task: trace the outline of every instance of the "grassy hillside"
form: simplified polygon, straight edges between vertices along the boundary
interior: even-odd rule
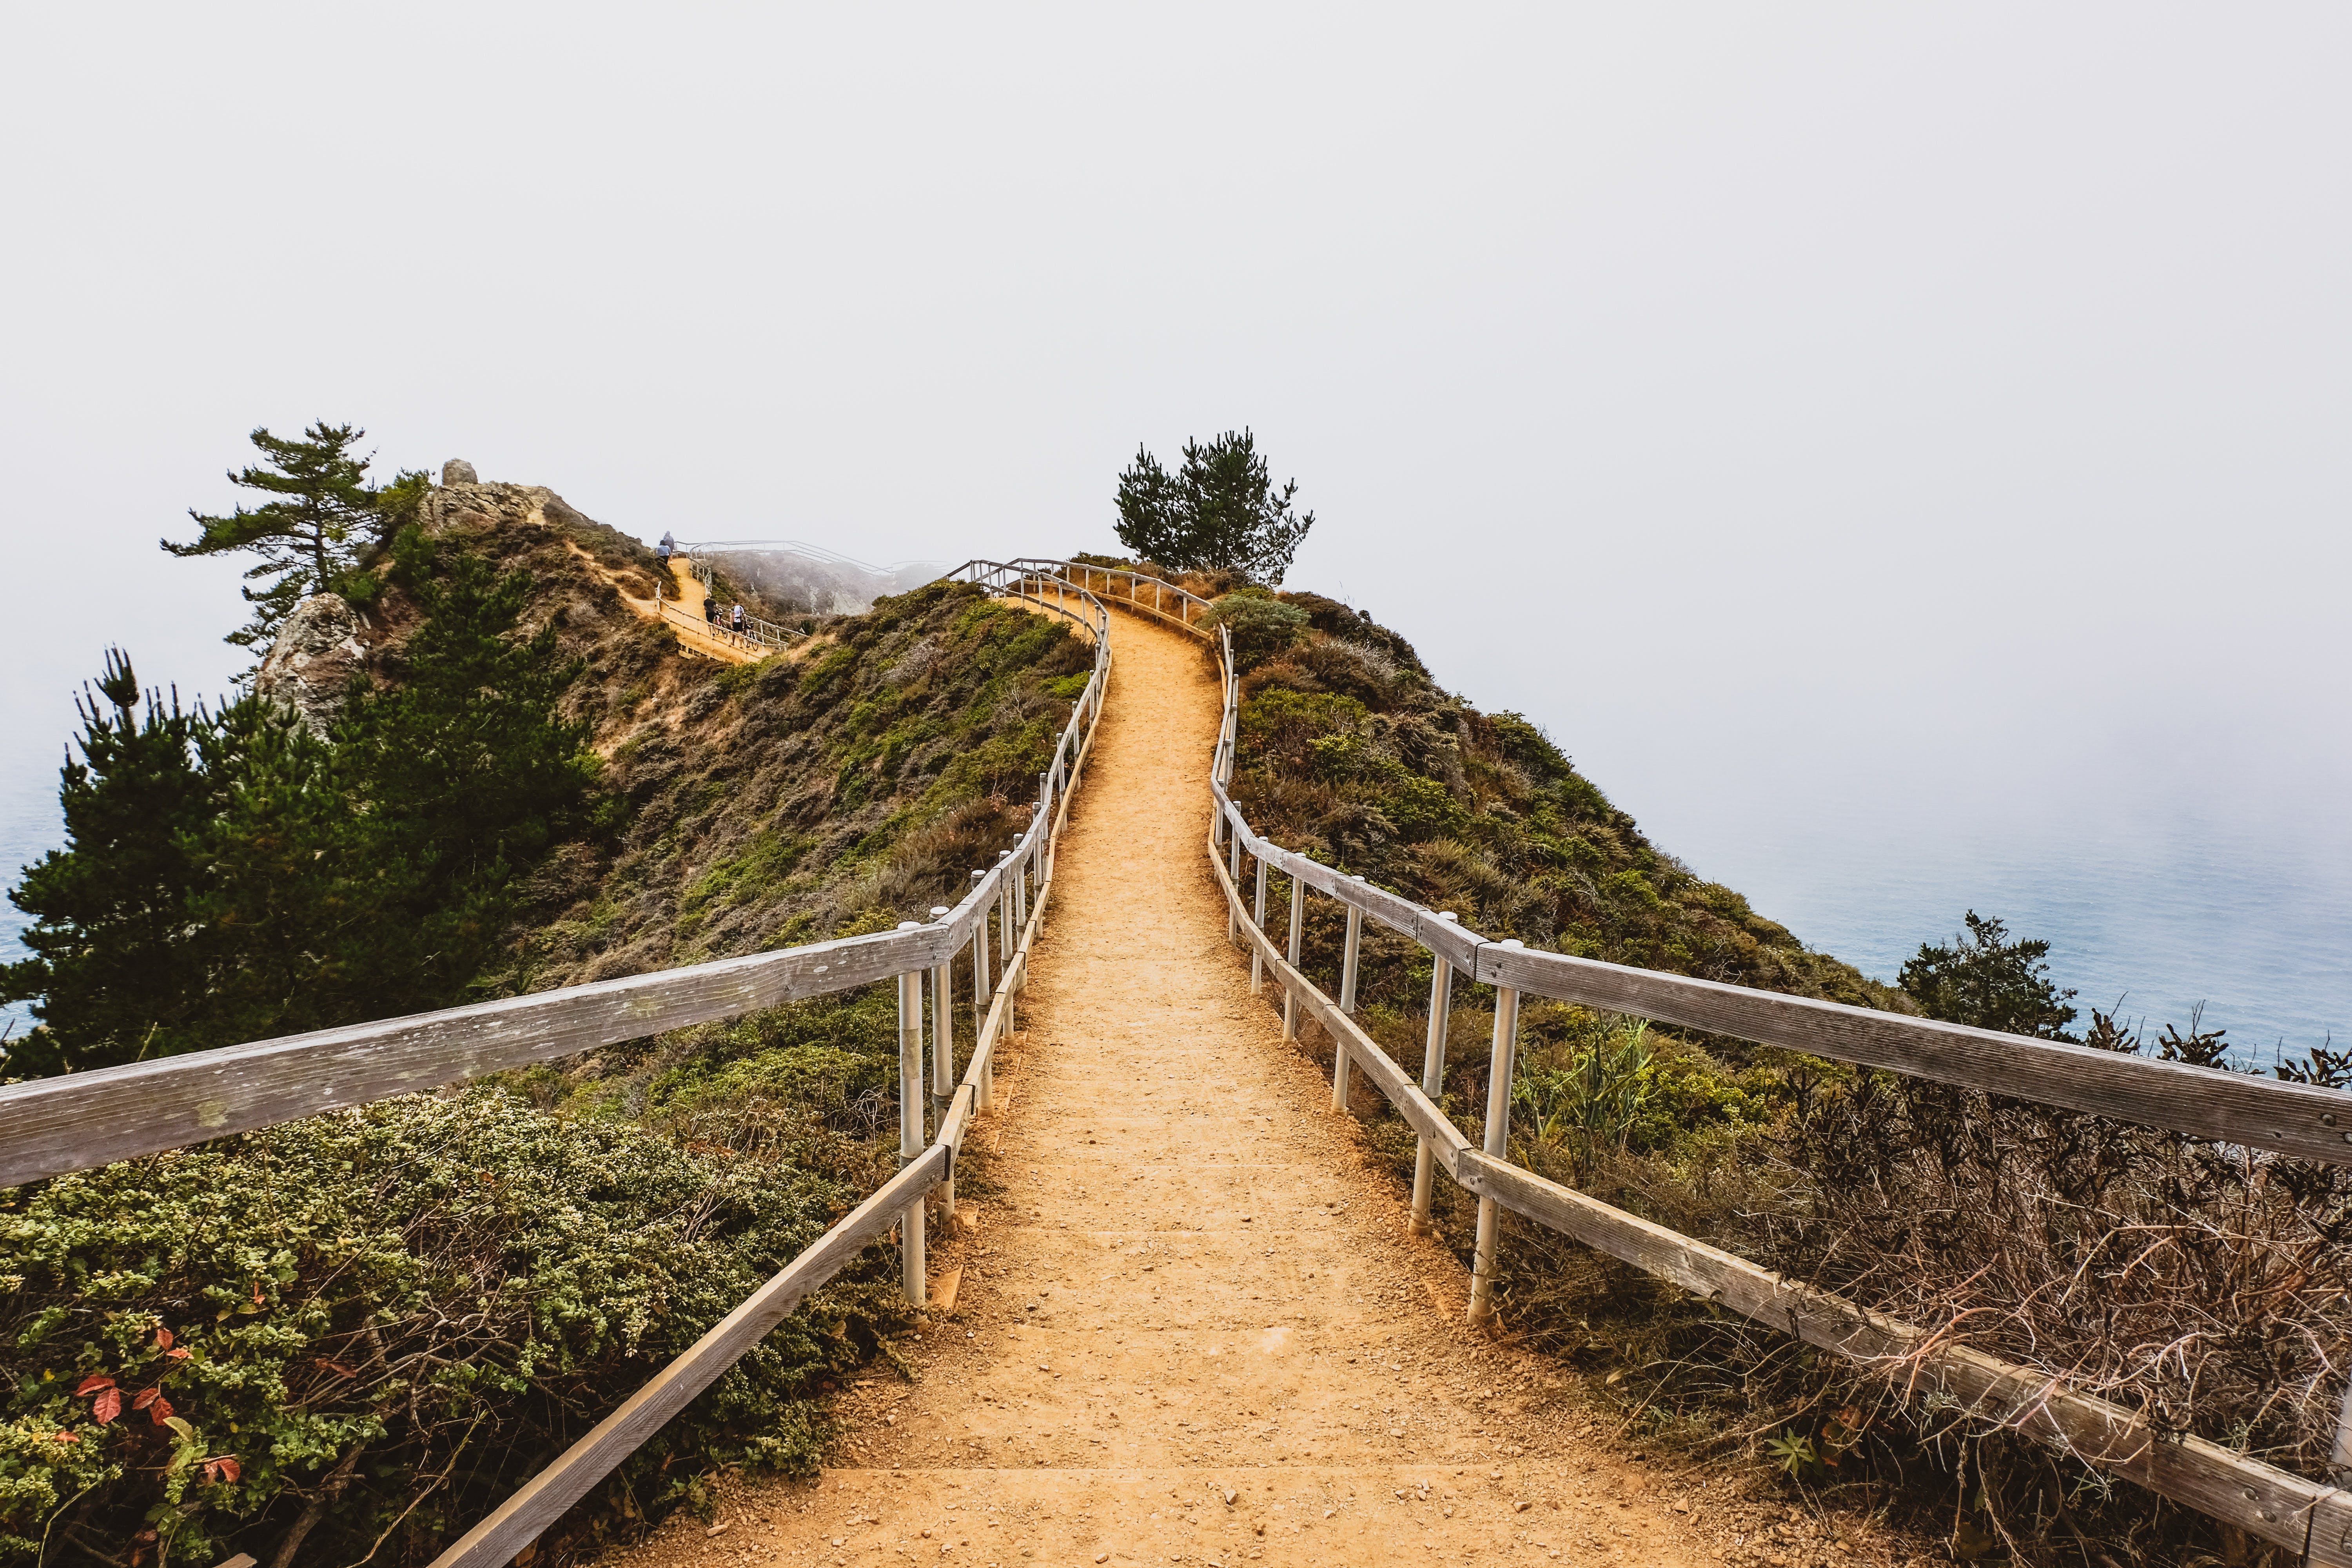
[[[1510,1152],[1525,1166],[1689,1235],[2147,1413],[2160,1430],[2193,1433],[2315,1478],[2327,1475],[2343,1368],[2352,1350],[2352,1173],[2088,1117],[1533,999],[1522,1010]],[[1460,916],[1484,934],[1629,964],[1909,1013],[1914,1000],[1818,952],[1654,846],[1540,731],[1516,714],[1486,714],[1440,689],[1402,638],[1328,598],[1240,588],[1217,600],[1243,669],[1235,800],[1269,838]],[[1597,1373],[1591,1386],[1622,1429],[1701,1458],[1775,1469],[1795,1497],[1838,1489],[1968,1556],[2038,1563],[2256,1563],[2262,1556],[2210,1522],[1895,1390],[1552,1233],[1507,1215],[1497,1288],[1507,1329]],[[1367,930],[1361,996],[1368,1030],[1409,1069],[1423,1064],[1432,963],[1415,943]],[[1456,982],[1442,1103],[1473,1139],[1483,1132],[1492,994]],[[2173,1029],[2144,1041],[2095,1013],[2084,1044],[2229,1071],[2219,1037]],[[1404,1184],[1412,1167],[1412,1133],[1375,1094],[1356,1100],[1366,1153]],[[1306,967],[1335,975],[1343,924],[1327,900],[1307,906]],[[1466,1266],[1475,1204],[1441,1182],[1433,1217]],[[2352,1077],[2340,1053],[2320,1051],[2281,1075],[2340,1086]],[[1277,877],[1268,922],[1287,922]]]
[[[1805,946],[1786,928],[1757,913],[1739,892],[1703,879],[1651,842],[1538,728],[1516,713],[1486,714],[1437,685],[1405,640],[1344,605],[1309,593],[1293,593],[1234,608],[1248,629],[1235,640],[1243,672],[1235,802],[1275,841],[1443,909],[1491,937],[1517,937],[1538,947],[1731,983],[1900,1011],[1914,1010],[1902,994]]]
[[[896,1021],[887,985],[630,1043],[448,1096],[418,1095],[0,1193],[0,1563],[209,1563],[243,1550],[270,1560],[425,1563],[895,1169]],[[695,657],[623,604],[614,582],[650,592],[651,553],[536,489],[470,486],[432,492],[421,511],[435,547],[368,576],[360,673],[378,689],[401,690],[424,636],[435,578],[480,562],[525,595],[516,639],[554,628],[553,659],[574,672],[556,701],[602,758],[593,811],[522,870],[488,964],[460,994],[512,994],[888,926],[952,898],[1027,823],[1035,781],[1092,659],[1066,626],[950,584],[920,588],[855,617],[811,618],[818,635],[760,664],[730,667]],[[809,1470],[832,1439],[818,1398],[910,1325],[880,1253],[847,1271],[635,1457],[539,1549],[536,1563],[574,1562],[677,1506],[697,1504],[718,1467]]]

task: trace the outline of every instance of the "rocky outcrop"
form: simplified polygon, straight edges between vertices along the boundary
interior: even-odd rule
[[[419,507],[418,521],[425,534],[434,537],[516,526],[547,531],[575,542],[607,571],[627,576],[627,591],[639,596],[651,597],[656,567],[652,550],[640,541],[584,515],[548,487],[494,482],[446,484],[428,492]]]
[[[442,477],[442,484],[446,487],[460,485],[475,485],[480,482],[477,471],[472,464],[465,459],[453,458],[445,463]]]
[[[293,709],[314,732],[324,735],[341,714],[351,677],[361,671],[368,651],[362,638],[363,622],[352,606],[335,594],[319,594],[303,599],[288,619],[255,678],[255,691]]]

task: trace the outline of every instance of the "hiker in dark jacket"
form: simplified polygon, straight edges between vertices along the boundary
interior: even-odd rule
[[[706,594],[706,622],[715,626],[718,620],[718,607],[715,600]]]
[[[666,569],[676,549],[676,543],[672,534],[666,531],[659,542],[656,552],[659,563]]]

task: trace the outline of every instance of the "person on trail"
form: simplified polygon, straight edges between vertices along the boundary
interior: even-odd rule
[[[658,563],[666,569],[676,549],[676,542],[672,534],[667,531],[659,542],[656,552]]]
[[[744,630],[745,619],[745,607],[740,601],[732,606],[731,620],[732,630],[740,637]]]
[[[715,599],[706,595],[705,609],[707,624],[716,625],[718,618],[718,608]]]

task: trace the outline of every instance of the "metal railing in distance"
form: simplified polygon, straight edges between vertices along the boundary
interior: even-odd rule
[[[737,628],[730,616],[723,621],[695,617],[676,602],[667,598],[665,585],[656,577],[656,588],[664,616],[688,626],[698,626],[711,636],[743,646],[782,649],[806,634],[746,613],[742,626]],[[704,587],[708,605],[712,584],[712,568],[699,558],[682,556]]]
[[[2158,1429],[2137,1413],[2074,1391],[2054,1373],[2007,1363],[1774,1272],[1522,1169],[1508,1159],[1508,1114],[1519,996],[1534,994],[2308,1160],[2352,1164],[2352,1095],[1883,1013],[1531,950],[1514,941],[1488,941],[1452,919],[1263,839],[1231,800],[1238,694],[1229,636],[1219,631],[1225,707],[1212,757],[1210,865],[1228,903],[1228,930],[1286,992],[1286,1010],[1313,1016],[1335,1043],[1334,1109],[1345,1106],[1350,1072],[1361,1070],[1418,1133],[1423,1172],[1439,1171],[1480,1199],[1468,1313],[1475,1321],[1491,1315],[1499,1209],[1507,1208],[1766,1325],[1860,1363],[1909,1390],[1941,1390],[1971,1416],[2010,1427],[2319,1564],[2352,1568],[2352,1496],[2196,1437]],[[1363,918],[1412,939],[1434,957],[1440,994],[1449,971],[1496,987],[1485,1134],[1476,1147],[1351,1016]],[[1300,972],[1295,934],[1285,950],[1263,926],[1265,877],[1270,872],[1291,879],[1294,933],[1305,889],[1324,892],[1349,910],[1339,1005]],[[1258,898],[1244,895],[1243,855],[1256,861]],[[1434,1011],[1431,1058],[1443,1050]]]
[[[1153,574],[1099,564],[1051,558],[1019,558],[1008,564],[1029,571],[1040,578],[1057,578],[1083,591],[1093,593],[1104,603],[1114,603],[1180,626],[1197,635],[1205,635],[1205,617],[1212,603]]]
[[[450,1083],[897,976],[901,998],[901,1094],[917,1133],[899,1173],[438,1559],[433,1568],[489,1568],[512,1558],[877,1237],[899,1228],[910,1300],[922,1304],[922,1208],[936,1190],[951,1192],[955,1159],[975,1111],[992,1101],[993,1053],[1012,1026],[1034,943],[1052,896],[1055,850],[1101,716],[1111,659],[1108,613],[1094,596],[1063,584],[1050,599],[1021,568],[977,562],[1004,581],[1031,582],[1030,600],[1080,625],[1094,644],[1094,667],[1040,780],[1037,809],[1027,829],[994,866],[977,869],[961,903],[896,930],[481,1004],[0,1087],[0,1185],[18,1184]],[[976,998],[990,997],[961,1074],[953,1072],[954,967],[968,958]],[[922,1022],[927,994],[933,1021],[933,1084],[956,1086],[936,1107],[925,1089]]]

